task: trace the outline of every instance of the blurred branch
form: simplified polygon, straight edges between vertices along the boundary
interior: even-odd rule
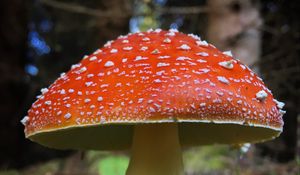
[[[40,4],[41,3],[47,6],[58,9],[68,11],[68,12],[81,14],[88,15],[101,18],[106,17],[104,18],[116,17],[123,18],[132,15],[127,12],[113,11],[114,10],[107,11],[103,11],[86,7],[83,6],[78,4],[73,3],[69,3],[53,0],[40,0]],[[173,7],[161,8],[157,10],[159,13],[166,14],[195,14],[204,13],[208,12],[209,9],[205,6],[200,7],[196,6],[192,6],[194,7]],[[144,13],[139,13],[133,15],[138,16],[145,16],[149,14]]]
[[[192,7],[192,6],[190,7],[174,7],[162,8],[159,10],[157,11],[165,14],[192,14],[207,13],[209,10],[209,8],[205,6],[200,6],[202,7],[196,6]]]
[[[82,14],[98,17],[100,18],[105,17],[115,17],[115,15],[113,11],[102,11],[89,8],[77,4],[71,3],[61,2],[54,0],[40,0],[41,3],[48,6],[59,9],[64,10],[70,12]],[[126,15],[122,14],[121,14],[117,17],[126,17]]]
[[[263,25],[262,24],[259,28],[259,30],[263,31],[264,32],[271,33],[269,34],[277,35],[281,33],[275,28],[271,26]]]

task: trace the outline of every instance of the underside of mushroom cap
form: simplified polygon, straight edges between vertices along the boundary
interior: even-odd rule
[[[180,139],[183,145],[210,144],[214,143],[235,144],[250,142],[256,142],[271,139],[279,135],[283,128],[282,114],[282,103],[275,100],[260,78],[247,67],[231,56],[228,52],[223,53],[211,45],[194,35],[186,35],[174,30],[166,31],[156,30],[122,36],[90,55],[85,57],[79,64],[73,65],[70,71],[64,74],[47,89],[42,89],[42,94],[29,111],[27,117],[23,120],[26,136],[35,141],[49,147],[64,149],[115,149],[130,148],[134,124],[159,124],[165,122],[178,122]]]
[[[87,150],[127,150],[131,148],[135,124],[123,124],[118,124],[81,126],[38,132],[28,137],[31,140],[51,148],[62,149]],[[281,132],[281,131],[270,128],[261,127],[228,123],[204,123],[201,121],[197,122],[178,122],[178,129],[180,142],[183,147],[216,144],[231,144],[256,143],[272,139],[278,136]],[[144,124],[146,123],[135,123],[141,125],[158,125],[162,124],[161,122]]]

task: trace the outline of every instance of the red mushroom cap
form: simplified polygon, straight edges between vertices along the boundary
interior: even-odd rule
[[[121,36],[116,40],[108,43],[102,48],[90,55],[85,57],[80,63],[72,66],[71,70],[64,74],[47,89],[42,89],[42,94],[32,106],[24,120],[26,137],[45,145],[57,148],[104,149],[114,144],[116,148],[128,147],[130,143],[133,125],[144,123],[179,122],[179,134],[183,144],[226,143],[238,143],[259,141],[276,137],[282,130],[283,125],[282,114],[282,103],[275,100],[260,78],[247,67],[232,57],[228,51],[223,53],[207,42],[192,34],[188,35],[172,30],[166,31],[158,30],[131,34]],[[202,138],[209,133],[212,135],[207,138]]]

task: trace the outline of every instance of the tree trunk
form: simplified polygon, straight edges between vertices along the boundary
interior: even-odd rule
[[[239,59],[245,64],[249,66],[253,66],[258,61],[260,54],[261,40],[260,36],[260,32],[258,29],[262,21],[260,17],[258,8],[257,4],[253,4],[251,0],[229,0],[225,1],[221,0],[209,0],[208,3],[209,12],[208,17],[208,25],[207,36],[210,42],[220,49],[224,51],[231,50],[235,58]]]

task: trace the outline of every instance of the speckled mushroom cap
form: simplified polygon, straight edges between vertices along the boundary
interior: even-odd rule
[[[283,128],[282,112],[283,103],[275,100],[260,78],[238,60],[234,59],[229,52],[222,52],[193,34],[187,35],[174,30],[164,31],[159,29],[139,33],[129,34],[107,43],[104,47],[87,56],[79,63],[72,66],[71,70],[61,76],[48,88],[41,89],[42,93],[22,121],[25,126],[25,135],[30,139],[46,146],[63,149],[126,149],[130,147],[134,125],[147,124],[158,124],[164,122],[178,122],[180,142],[183,146],[214,143],[235,144],[261,141],[273,138],[279,135]]]

